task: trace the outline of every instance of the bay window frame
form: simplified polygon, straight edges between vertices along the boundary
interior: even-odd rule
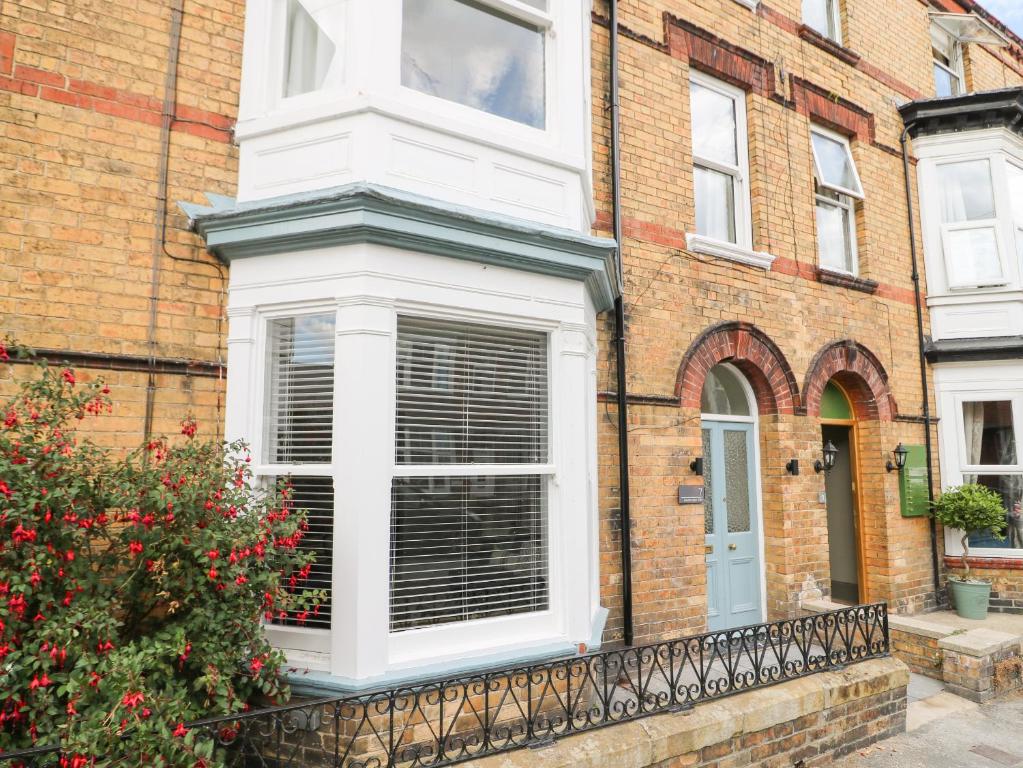
[[[938,369],[935,382],[939,421],[939,448],[942,488],[947,489],[960,486],[972,475],[989,476],[1023,477],[1023,445],[1019,442],[1023,435],[1023,376],[1006,377],[1001,371],[1012,370],[996,364],[984,370],[964,368]],[[968,464],[963,403],[1010,401],[1018,462],[1012,465],[980,465]],[[981,547],[970,545],[970,557],[1014,560],[1023,559],[1023,548],[996,547]],[[961,540],[963,532],[953,529],[945,528],[945,552],[950,556],[961,556],[963,552]]]

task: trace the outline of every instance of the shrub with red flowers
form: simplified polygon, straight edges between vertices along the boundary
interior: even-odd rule
[[[45,368],[0,410],[0,752],[60,743],[68,766],[215,766],[212,744],[198,738],[186,724],[201,717],[241,712],[255,703],[284,700],[289,694],[281,675],[284,656],[266,643],[262,621],[314,610],[321,594],[303,587],[311,559],[297,548],[305,527],[304,513],[292,509],[287,488],[261,490],[252,486],[244,445],[199,441],[195,421],[184,421],[179,438],[153,441],[126,456],[108,451],[75,435],[80,420],[100,417],[111,405],[103,384],[78,382],[72,371]]]

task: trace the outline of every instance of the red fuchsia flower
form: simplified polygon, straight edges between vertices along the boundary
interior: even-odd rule
[[[38,674],[34,676],[28,687],[30,691],[40,688],[44,688],[52,684],[52,680],[50,680],[45,672],[44,672],[41,677]]]
[[[12,491],[6,482],[0,479],[0,492],[9,499],[12,497]]]
[[[105,641],[101,641],[97,646],[97,651],[100,655],[108,652],[114,649],[113,643],[109,640]]]
[[[97,689],[103,677],[94,671],[90,671],[90,677],[89,686]]]
[[[77,754],[73,755],[65,755],[60,757],[60,764],[61,768],[86,768],[90,763],[89,759],[84,756]]]
[[[138,556],[143,552],[144,548],[141,542],[137,541],[131,541],[129,544],[129,550],[132,555]]]
[[[29,579],[30,583],[33,587],[38,587],[41,582],[42,584],[42,578],[38,571],[33,571],[33,572]]]
[[[197,429],[197,422],[193,419],[187,419],[181,422],[181,433],[190,438],[195,436]]]
[[[141,704],[143,703],[145,697],[141,691],[131,692],[130,691],[125,693],[121,700],[121,704],[128,709],[133,710]]]
[[[218,572],[215,567],[211,567],[208,572],[208,578],[211,580],[216,580],[218,577]]]
[[[172,736],[180,738],[184,738],[187,733],[187,729],[183,722],[179,722],[173,731]]]
[[[236,577],[235,581],[236,585],[241,586],[248,582],[248,578],[243,574],[241,574]]]
[[[6,347],[4,344],[0,343],[0,360],[5,361],[3,362],[9,361],[10,357]]]
[[[189,657],[192,649],[192,646],[190,642],[187,642],[184,649],[183,653],[179,655],[179,668],[183,666]]]
[[[8,428],[15,426],[18,422],[17,413],[12,409],[8,411],[8,412],[4,421],[4,426]]]
[[[254,676],[259,674],[264,665],[263,661],[258,657],[254,657],[251,661],[249,666]]]
[[[74,386],[76,382],[74,374],[70,369],[65,369],[61,374],[64,381],[70,385]]]
[[[66,708],[66,712],[69,716],[73,716],[78,714],[75,706],[77,699],[73,699],[67,702]]]
[[[216,549],[212,549],[207,552],[207,557],[211,560],[216,560],[220,555],[220,551]]]

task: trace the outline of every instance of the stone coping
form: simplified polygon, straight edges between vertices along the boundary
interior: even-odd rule
[[[546,768],[643,768],[689,754],[744,734],[755,733],[802,717],[907,686],[910,672],[903,663],[893,658],[882,658],[855,664],[843,670],[823,672],[770,687],[698,705],[688,712],[668,713],[565,738],[540,752],[523,750],[466,762],[466,768],[532,768],[540,763]]]
[[[1013,634],[983,628],[979,628],[956,634],[951,634],[938,642],[938,647],[943,650],[951,651],[978,658],[992,655],[1000,651],[1014,647],[1019,648],[1022,639],[1018,636]]]

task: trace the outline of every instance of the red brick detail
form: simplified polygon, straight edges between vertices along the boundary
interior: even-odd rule
[[[701,394],[707,373],[717,364],[727,362],[736,366],[746,376],[754,391],[760,414],[794,414],[799,406],[799,392],[796,380],[788,363],[781,351],[762,331],[749,323],[733,321],[709,327],[694,340],[682,360],[676,379],[675,393],[683,408],[700,408]]]
[[[163,102],[153,97],[72,78],[68,79],[62,74],[23,65],[13,65],[16,36],[9,32],[0,32],[0,90],[16,93],[154,126],[160,125],[163,119]],[[174,130],[221,142],[229,142],[231,138],[231,127],[234,121],[231,117],[184,105],[174,105]]]
[[[975,557],[971,556],[966,559],[971,568],[977,568],[989,570],[1005,570],[1010,571],[1023,570],[1023,559],[1015,558],[991,558]],[[962,568],[962,557],[945,555],[944,560],[945,566],[951,568]]]
[[[797,35],[801,26],[801,23],[792,19],[761,2],[758,6],[757,10],[757,14],[778,28],[793,35]]]
[[[811,417],[819,417],[821,400],[826,384],[833,379],[840,385],[849,397],[857,419],[891,421],[898,413],[896,404],[889,387],[887,374],[877,357],[866,346],[850,340],[843,340],[829,344],[820,350],[811,362],[803,387],[804,413]]]
[[[861,59],[855,67],[873,79],[893,89],[911,100],[916,100],[925,98],[924,94],[905,83],[902,82],[890,74],[870,63]]]
[[[13,71],[13,64],[15,44],[15,33],[4,31],[0,31],[0,74],[5,75],[10,75]]]
[[[875,135],[874,118],[872,114],[849,101],[829,92],[806,80],[792,76],[792,98],[795,108],[798,113],[848,136],[852,136],[859,140],[873,143]]]
[[[769,98],[775,95],[775,71],[772,63],[705,30],[665,12],[664,16],[665,36],[671,56],[688,61],[690,66],[741,88]]]

